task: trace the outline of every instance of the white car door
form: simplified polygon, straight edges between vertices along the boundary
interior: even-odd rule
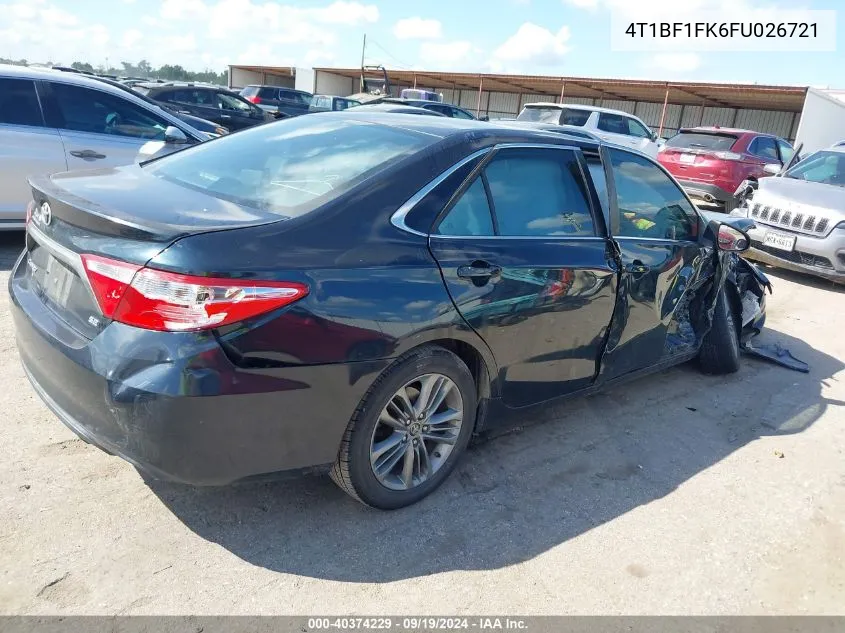
[[[47,174],[66,170],[65,152],[58,130],[46,127],[37,95],[34,81],[20,78],[0,78],[0,230],[7,228],[20,228],[24,226],[27,205],[32,196],[27,180],[29,176]]]
[[[119,166],[134,163],[142,147],[151,140],[163,140],[166,128],[171,124],[154,112],[118,95],[88,87],[51,81],[50,86],[60,118],[58,124],[66,152],[67,166],[69,170]]]
[[[626,116],[628,126],[629,136],[631,139],[632,147],[656,159],[659,150],[659,146],[654,133],[646,127],[640,121]]]
[[[596,130],[596,134],[608,142],[640,151],[654,158],[657,156],[657,145],[652,139],[651,133],[642,125],[630,117],[613,113],[599,112]]]

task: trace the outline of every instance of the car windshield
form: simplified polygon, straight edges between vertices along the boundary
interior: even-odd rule
[[[282,90],[280,94],[282,99],[298,103],[307,106],[311,104],[312,98],[309,94],[291,91],[286,91]]]
[[[693,132],[680,132],[666,141],[666,147],[698,149],[717,151],[727,151],[731,149],[738,137],[734,135],[719,133]]]
[[[845,186],[845,152],[820,151],[809,156],[785,173],[785,177],[818,183],[839,186]]]
[[[220,92],[216,94],[222,109],[236,110],[245,112],[249,112],[253,111],[254,106],[236,96]]]
[[[144,166],[154,175],[225,200],[274,212],[286,218],[303,215],[330,201],[387,166],[436,141],[438,137],[361,121],[340,120],[315,114],[305,117],[295,117],[265,126],[259,126],[167,156]]]

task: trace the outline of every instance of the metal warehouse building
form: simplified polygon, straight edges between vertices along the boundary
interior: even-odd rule
[[[669,137],[682,127],[712,125],[750,129],[795,140],[807,93],[808,87],[676,82],[541,76],[455,73],[399,70],[387,70],[393,91],[414,87],[442,93],[445,101],[493,119],[515,117],[527,102],[559,102],[600,106],[624,111],[636,115],[663,137]],[[314,93],[346,96],[359,92],[360,69],[230,66],[230,86],[238,89],[251,83],[294,87]]]

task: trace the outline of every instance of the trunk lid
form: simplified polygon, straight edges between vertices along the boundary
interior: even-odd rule
[[[253,226],[279,221],[280,215],[241,206],[150,175],[138,166],[68,173],[30,179],[33,196],[32,218],[28,224],[26,245],[27,257],[22,282],[48,306],[55,315],[80,334],[93,339],[110,321],[103,316],[93,293],[82,258],[86,254],[100,255],[142,266],[173,243],[183,237],[200,233]]]

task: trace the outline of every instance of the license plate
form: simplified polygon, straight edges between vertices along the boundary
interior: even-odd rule
[[[786,235],[768,231],[764,238],[763,244],[780,250],[791,252],[794,250],[796,240],[796,236]]]
[[[45,295],[53,302],[62,307],[66,307],[69,296],[75,280],[75,275],[59,261],[52,256],[48,256],[47,262],[41,282]]]
[[[688,164],[693,164],[695,161],[695,155],[693,154],[681,154],[680,159],[679,159],[681,163]]]

